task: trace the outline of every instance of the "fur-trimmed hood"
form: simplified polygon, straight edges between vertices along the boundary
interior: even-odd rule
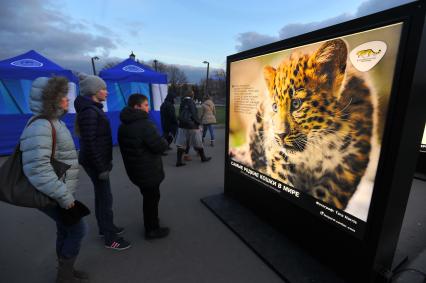
[[[50,78],[44,77],[40,77],[33,81],[32,86],[30,93],[30,108],[34,115],[42,115],[46,116],[50,118],[58,118],[66,113],[65,111],[59,107],[59,103],[62,98],[67,95],[68,89],[68,79],[60,77]]]

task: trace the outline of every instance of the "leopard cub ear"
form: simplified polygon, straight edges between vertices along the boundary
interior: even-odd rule
[[[339,39],[335,39],[324,43],[313,55],[310,59],[310,65],[315,66],[317,76],[324,79],[327,84],[335,91],[341,86],[346,68],[347,54],[348,53],[346,44],[343,40]]]
[[[274,83],[275,81],[276,69],[270,66],[265,66],[264,69],[264,75],[265,81],[269,91],[270,95],[273,96]]]

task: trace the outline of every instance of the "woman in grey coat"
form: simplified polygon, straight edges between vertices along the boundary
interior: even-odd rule
[[[75,271],[73,266],[80,249],[80,244],[87,231],[87,226],[82,219],[77,223],[70,226],[64,224],[60,216],[60,209],[71,209],[74,205],[74,193],[77,185],[79,168],[76,150],[72,137],[64,122],[59,119],[68,111],[68,79],[60,77],[49,78],[41,77],[33,81],[30,97],[30,108],[35,116],[41,116],[45,118],[35,120],[24,129],[20,139],[20,147],[22,154],[23,172],[35,188],[55,200],[59,206],[46,208],[40,210],[56,222],[57,230],[56,252],[59,264],[57,278],[57,282],[81,282],[80,279],[88,279],[87,273]],[[52,151],[52,130],[51,123],[56,129],[56,149],[54,153],[55,159],[71,166],[60,180],[59,180],[50,162]]]

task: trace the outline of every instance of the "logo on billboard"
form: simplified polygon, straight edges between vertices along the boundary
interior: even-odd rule
[[[372,42],[367,42],[360,45],[355,48],[351,51],[349,56],[351,62],[357,70],[364,72],[368,71],[374,67],[382,59],[386,52],[387,46],[385,42],[381,41],[370,41]]]
[[[139,73],[144,72],[145,70],[137,66],[133,65],[128,65],[124,67],[121,69],[128,72]]]
[[[14,66],[21,67],[27,67],[31,68],[38,67],[42,67],[43,65],[44,64],[36,60],[32,59],[20,59],[22,60],[18,60],[11,63],[10,64]]]

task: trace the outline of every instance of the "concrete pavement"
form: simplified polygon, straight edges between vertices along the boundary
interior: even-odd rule
[[[207,154],[213,156],[213,161],[202,164],[192,151],[193,160],[183,167],[175,168],[175,149],[163,158],[166,174],[166,178],[161,187],[160,218],[163,224],[172,228],[169,238],[153,241],[146,241],[143,237],[142,206],[142,197],[137,189],[127,178],[118,148],[114,148],[114,166],[111,178],[114,201],[115,223],[126,228],[124,237],[133,243],[131,249],[120,252],[104,249],[102,240],[97,236],[98,231],[94,217],[94,200],[92,186],[88,177],[82,169],[80,173],[80,182],[77,197],[90,207],[93,213],[86,218],[90,229],[89,234],[84,241],[77,266],[90,272],[92,282],[266,282],[271,283],[283,281],[270,269],[242,242],[227,228],[200,202],[200,198],[223,191],[224,137],[224,129],[218,129],[216,147],[206,147]],[[0,282],[10,283],[17,282],[54,282],[56,268],[54,247],[55,239],[55,226],[52,221],[36,210],[10,206],[0,202],[0,223],[2,224],[0,236]]]
[[[90,229],[88,236],[84,240],[77,267],[90,271],[92,282],[207,282],[265,282],[272,283],[283,281],[200,202],[200,198],[223,192],[224,154],[224,129],[217,129],[217,139],[215,148],[206,146],[207,155],[213,156],[213,161],[202,164],[192,150],[191,154],[194,160],[179,168],[175,167],[176,149],[163,158],[167,178],[161,185],[160,217],[163,224],[172,228],[169,238],[153,241],[146,241],[143,237],[142,206],[142,197],[139,191],[127,178],[118,147],[114,149],[114,166],[111,177],[114,201],[115,223],[126,228],[124,237],[132,243],[132,249],[120,252],[105,249],[101,238],[97,237],[98,232],[94,216],[94,201],[92,184],[84,171],[80,170],[80,182],[77,197],[90,207],[93,213],[86,218]],[[0,202],[0,282],[10,283],[21,282],[41,283],[54,282],[56,268],[54,247],[55,239],[55,225],[51,220],[36,210],[11,206]],[[396,254],[396,260],[407,255],[410,262],[425,248],[426,220],[424,205],[426,198],[425,182],[414,180]],[[425,257],[414,260],[413,264],[419,262],[424,265]],[[6,159],[2,157],[0,164]],[[411,282],[402,280],[396,282]]]

